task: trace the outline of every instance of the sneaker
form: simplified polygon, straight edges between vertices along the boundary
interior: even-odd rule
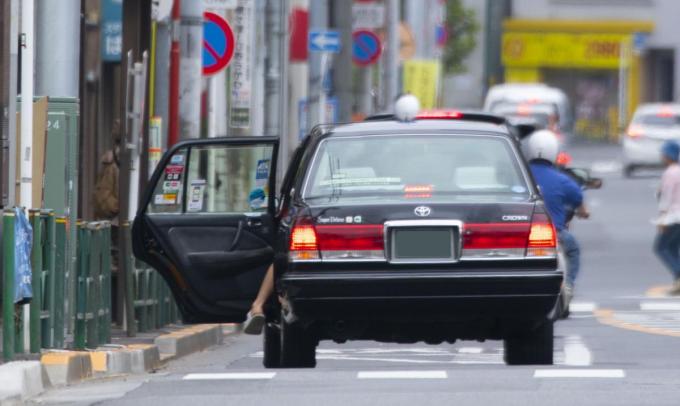
[[[257,335],[261,334],[264,325],[266,320],[265,315],[261,313],[252,314],[248,312],[246,321],[243,324],[243,333],[251,335]]]

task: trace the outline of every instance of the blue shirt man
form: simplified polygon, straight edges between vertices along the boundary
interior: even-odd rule
[[[549,161],[542,159],[533,159],[529,165],[535,180],[539,187],[549,214],[558,233],[558,240],[567,259],[566,286],[567,304],[571,299],[573,287],[580,268],[580,248],[575,238],[567,229],[567,209],[573,209],[582,217],[587,217],[588,213],[583,206],[583,194],[577,183],[559,170]]]
[[[579,208],[583,202],[583,194],[578,184],[572,179],[560,171],[551,163],[545,160],[533,160],[530,164],[530,168],[535,179],[541,191],[546,207],[555,227],[558,232],[567,229],[567,210]]]

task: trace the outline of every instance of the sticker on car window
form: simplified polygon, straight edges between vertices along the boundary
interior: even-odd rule
[[[178,192],[180,190],[181,186],[181,182],[179,181],[165,181],[164,180],[162,189],[164,193]]]
[[[203,210],[204,197],[204,190],[206,185],[206,181],[201,179],[197,179],[192,181],[190,186],[189,195],[189,201],[187,206],[187,210],[191,212],[197,212]]]
[[[182,173],[184,169],[184,165],[168,165],[165,169],[165,180],[168,181],[179,181],[181,178]]]
[[[257,164],[256,171],[255,183],[257,187],[261,188],[266,185],[269,178],[270,168],[270,159],[264,159],[262,160],[258,160]]]
[[[156,194],[154,200],[154,204],[159,205],[175,205],[177,202],[178,193],[162,193],[160,194]]]
[[[180,154],[178,155],[173,155],[171,159],[170,163],[174,165],[179,165],[184,163],[184,155]]]

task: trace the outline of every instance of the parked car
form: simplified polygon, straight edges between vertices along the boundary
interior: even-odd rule
[[[670,139],[680,141],[680,104],[660,103],[642,104],[637,108],[625,133],[622,137],[623,159],[624,163],[623,170],[624,176],[630,177],[636,169],[646,167],[658,167],[662,165],[660,149],[663,142]]]
[[[507,83],[492,86],[487,93],[484,104],[484,110],[498,115],[498,110],[499,106],[510,104],[514,104],[531,103],[536,105],[547,104],[551,104],[556,107],[559,124],[559,132],[568,137],[573,133],[573,117],[569,99],[563,91],[557,88],[541,83]]]
[[[265,313],[264,367],[315,367],[318,341],[371,340],[404,343],[423,341],[431,344],[461,340],[504,340],[507,364],[551,364],[553,360],[553,321],[549,318],[557,302],[564,274],[558,267],[556,233],[519,148],[518,128],[510,128],[502,117],[449,111],[424,113],[416,117],[385,115],[354,124],[317,127],[297,148],[276,196],[277,137],[222,138],[186,141],[175,146],[163,157],[149,184],[133,226],[133,246],[136,257],[157,269],[171,287],[186,322],[242,322],[270,263],[274,264],[277,298],[272,298]]]

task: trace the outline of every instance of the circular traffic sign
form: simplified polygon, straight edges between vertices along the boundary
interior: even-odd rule
[[[231,28],[225,19],[217,14],[210,12],[204,12],[203,35],[202,63],[204,75],[211,75],[220,71],[226,67],[232,59],[235,48],[235,38]]]
[[[376,62],[380,57],[382,50],[382,45],[378,36],[371,31],[365,30],[360,30],[353,32],[353,43],[352,47],[353,53],[353,59],[354,63],[360,66],[367,66]]]

